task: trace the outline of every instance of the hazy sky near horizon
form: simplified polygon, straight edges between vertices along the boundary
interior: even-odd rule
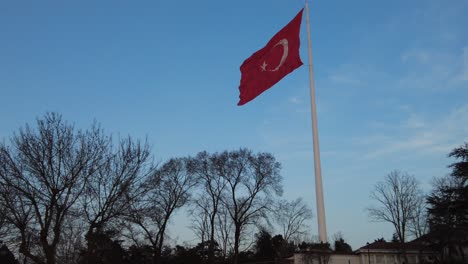
[[[315,211],[314,179],[308,80],[305,17],[301,29],[301,55],[304,65],[289,75],[272,88],[245,106],[237,107],[241,63],[260,48],[304,6],[304,1],[279,0],[196,1],[0,1],[0,140],[6,140],[25,123],[31,123],[48,111],[55,111],[80,128],[86,128],[95,119],[109,132],[117,136],[147,137],[156,158],[162,160],[176,156],[193,155],[202,150],[213,152],[247,147],[255,151],[271,152],[281,162],[285,199],[303,197]],[[342,1],[310,1],[310,11],[322,168],[328,235],[341,231],[355,249],[379,237],[391,238],[391,225],[370,222],[365,209],[373,203],[368,198],[373,185],[394,169],[413,174],[428,192],[433,178],[446,175],[453,160],[446,157],[450,150],[468,140],[468,0],[430,0],[402,1],[342,0]],[[194,242],[186,213],[179,213],[169,230],[173,243]],[[312,234],[318,234],[315,217],[311,225]]]

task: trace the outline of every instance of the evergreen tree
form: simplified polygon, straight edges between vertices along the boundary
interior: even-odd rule
[[[347,243],[345,241],[342,237],[334,242],[335,252],[350,253],[352,253],[352,249],[350,245]]]
[[[15,258],[13,254],[8,248],[6,245],[4,245],[0,247],[0,263],[5,264],[16,264],[18,263]],[[0,243],[1,245],[1,240]]]
[[[270,233],[264,229],[261,229],[259,233],[256,234],[255,249],[255,255],[258,260],[271,260],[274,258],[275,254],[272,243],[272,237]]]
[[[399,243],[400,241],[398,235],[395,233],[393,233],[391,240],[391,242],[395,243]]]
[[[452,172],[448,177],[438,180],[432,193],[427,200],[428,204],[430,236],[429,237],[432,243],[439,247],[442,258],[451,261],[457,257],[465,258],[461,245],[468,242],[468,142],[460,147],[453,150],[448,156],[459,160],[450,165]]]

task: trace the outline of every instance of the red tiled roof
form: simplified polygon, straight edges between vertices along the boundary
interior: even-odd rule
[[[375,242],[368,244],[367,245],[360,248],[361,249],[366,249],[364,250],[371,249],[399,249],[400,247],[400,243],[394,242],[376,241]]]
[[[396,242],[375,241],[375,242],[368,244],[367,245],[360,248],[359,250],[397,250],[401,249],[401,244],[397,242]],[[423,246],[421,242],[419,241],[413,241],[405,243],[405,249],[408,250],[419,250]]]

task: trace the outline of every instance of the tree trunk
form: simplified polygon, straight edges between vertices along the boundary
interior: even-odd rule
[[[458,244],[458,249],[460,253],[462,261],[462,263],[466,263],[465,260],[465,256],[463,248],[461,244],[459,246]]]
[[[51,246],[47,246],[46,253],[45,251],[46,259],[46,263],[49,264],[56,264],[55,248]]]
[[[216,209],[210,218],[210,229],[211,227],[210,234],[210,239],[208,251],[208,264],[213,264],[214,262],[214,246],[215,240],[214,242],[215,225]]]
[[[40,233],[40,243],[42,244],[42,248],[44,252],[45,258],[45,263],[50,264],[55,264],[56,262],[55,256],[56,251],[56,247],[52,245],[50,245],[47,239],[47,235],[46,231],[42,230]]]
[[[233,264],[238,264],[239,262],[239,253],[240,235],[240,225],[236,223],[235,226],[235,236],[234,251],[234,255]]]
[[[400,244],[400,249],[403,256],[404,262],[406,264],[408,264],[408,258],[406,252],[405,234],[405,227],[404,224],[401,230],[398,235],[399,236]]]
[[[153,264],[158,264],[160,263],[162,248],[163,247],[164,235],[166,226],[169,219],[170,218],[166,217],[159,231],[158,237],[159,235],[158,242],[154,252],[155,254],[153,258]]]
[[[94,237],[93,230],[93,224],[91,224],[85,236],[85,237],[87,243],[87,247],[86,252],[87,262],[89,262],[92,257],[92,252],[94,252],[96,248],[96,244],[93,235]]]
[[[159,264],[160,262],[161,251],[159,247],[159,245],[156,249],[155,247],[153,258],[153,264]]]

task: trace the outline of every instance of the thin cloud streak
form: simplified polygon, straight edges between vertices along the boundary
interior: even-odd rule
[[[363,159],[369,160],[397,154],[403,152],[417,152],[423,154],[447,153],[453,148],[462,142],[467,140],[468,126],[468,104],[454,109],[445,116],[437,119],[433,119],[425,118],[429,121],[425,122],[417,115],[413,114],[409,114],[408,118],[402,124],[398,126],[398,136],[390,137],[383,135],[373,135],[360,139],[355,139],[354,142],[361,143],[363,147],[371,145],[374,146],[367,154],[363,155]]]

